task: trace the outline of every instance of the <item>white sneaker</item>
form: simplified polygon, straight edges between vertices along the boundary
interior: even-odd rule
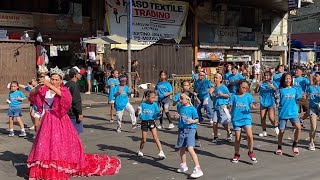
[[[30,130],[34,130],[35,128],[35,126],[33,126],[28,129]]]
[[[310,143],[309,146],[309,150],[311,151],[315,151],[316,149],[314,143]]]
[[[168,127],[168,129],[173,129],[175,127],[173,123],[170,123]]]
[[[91,94],[91,92],[85,92],[85,94]]]
[[[227,137],[227,141],[230,142],[232,141],[233,135],[232,133],[229,133]]]
[[[143,153],[139,150],[137,153],[138,158],[139,157],[143,157]]]
[[[279,128],[277,126],[275,129],[274,127],[274,131],[278,137],[279,133]]]
[[[119,133],[121,133],[121,128],[119,126],[116,131]]]
[[[160,151],[158,155],[159,158],[161,159],[165,159],[166,157],[163,151]]]
[[[162,129],[164,128],[163,125],[159,124],[157,127],[157,129],[161,130]]]
[[[203,173],[200,167],[195,167],[192,174],[189,176],[192,178],[198,178],[204,175],[203,174]]]
[[[27,135],[25,131],[21,131],[21,134],[20,132],[19,137],[26,137],[26,135]]]
[[[210,124],[213,125],[214,121],[213,123],[213,119],[210,119]]]
[[[176,170],[178,171],[176,172],[183,173],[185,172],[188,171],[188,168],[186,164],[181,163],[180,166],[180,168]]]
[[[262,132],[264,133],[259,133],[259,136],[262,137],[266,137],[267,136],[267,132],[265,131]]]
[[[9,131],[9,135],[7,136],[11,137],[14,137],[15,136],[14,131]]]

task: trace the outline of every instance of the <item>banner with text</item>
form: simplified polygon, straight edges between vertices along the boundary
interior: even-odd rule
[[[184,35],[185,31],[185,26],[188,13],[189,4],[187,2],[173,1],[151,0],[132,0],[132,38],[137,41],[142,42],[145,44],[151,44],[156,42],[160,39],[175,39],[178,43]],[[116,34],[123,37],[127,37],[127,9],[128,5],[127,0],[105,0],[106,16],[107,25],[110,35]]]

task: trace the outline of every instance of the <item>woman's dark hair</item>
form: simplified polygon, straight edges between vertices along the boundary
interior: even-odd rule
[[[18,87],[17,91],[18,89],[19,91],[19,85],[18,81],[11,81],[10,86],[11,88],[11,84],[16,84]]]
[[[227,64],[225,67],[225,72],[230,72],[228,70],[228,66],[231,66],[231,68],[234,67],[230,64]]]
[[[237,93],[239,92],[240,87],[242,83],[247,83],[249,86],[249,82],[244,79],[243,79],[238,82]]]
[[[114,73],[119,71],[115,70],[112,70],[111,73],[111,74],[108,78],[108,79],[113,78],[114,78]]]
[[[181,82],[181,86],[183,86],[183,85],[186,81],[190,86],[190,82],[188,80],[184,80]]]
[[[280,83],[279,89],[280,88],[285,88],[286,87],[285,84],[285,79],[288,74],[291,78],[291,81],[290,86],[294,85],[293,84],[293,79],[291,74],[289,73],[284,73],[281,78]]]
[[[161,70],[159,74],[160,77],[163,72],[167,77],[167,72],[163,70]]]
[[[198,72],[199,74],[198,69],[199,67],[203,67],[200,65],[196,65],[195,68],[195,72]]]
[[[232,66],[232,69],[234,69],[238,70],[238,67],[236,66]]]
[[[275,70],[278,71],[280,67],[285,67],[282,65],[278,65]]]
[[[146,98],[150,96],[150,94],[155,94],[155,91],[151,90],[148,90],[144,92],[144,98]]]
[[[265,71],[264,74],[265,77],[267,75],[272,76],[272,73],[269,71]]]

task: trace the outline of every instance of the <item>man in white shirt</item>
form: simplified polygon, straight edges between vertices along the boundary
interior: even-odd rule
[[[253,64],[254,70],[254,80],[252,81],[256,82],[260,82],[259,81],[261,77],[261,66],[259,62],[259,61],[258,59],[254,65]]]

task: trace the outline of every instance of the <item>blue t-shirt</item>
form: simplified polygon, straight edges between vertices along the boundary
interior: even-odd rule
[[[198,80],[199,76],[199,73],[193,73],[192,75],[192,79],[193,81]]]
[[[238,83],[237,81],[244,79],[245,79],[244,76],[238,73],[236,74],[231,74],[229,77],[229,83],[233,83],[232,84],[230,91],[232,93],[236,93],[238,87]]]
[[[114,94],[117,92],[116,89],[116,85],[117,87],[120,83],[118,79],[117,77],[117,79],[111,78],[110,77],[107,81],[106,86],[109,86],[109,101],[111,100],[115,100]]]
[[[315,73],[320,72],[320,71],[313,71],[312,74],[314,77]]]
[[[180,101],[180,97],[181,93],[176,93],[178,94],[175,94],[173,98],[173,102],[179,102]]]
[[[264,107],[269,107],[274,105],[275,101],[274,94],[276,91],[270,87],[269,88],[268,83],[269,82],[264,82],[260,85],[259,89],[259,93],[260,105]],[[269,83],[273,84],[277,89],[277,86],[275,82],[274,81],[270,81]]]
[[[191,105],[187,106],[182,106],[184,105],[179,104],[177,108],[178,112],[178,113],[180,116],[178,126],[179,128],[184,129],[188,128],[191,129],[196,129],[197,127],[197,123],[187,124],[187,119],[194,119],[192,120],[198,119],[198,115],[197,111],[195,107]]]
[[[114,106],[115,104],[115,109],[116,111],[120,111],[124,110],[127,105],[129,102],[130,89],[129,88],[126,84],[123,88],[122,92],[116,97],[115,96],[115,101]],[[120,88],[123,86],[117,86],[115,87],[116,93],[120,90]]]
[[[160,83],[159,81],[155,87],[156,92],[157,90],[158,99],[161,100],[167,97],[164,95],[169,92],[172,92],[173,91],[172,88],[171,84],[167,81],[161,81]]]
[[[229,81],[230,77],[232,74],[232,72],[228,72],[224,74],[224,79],[225,81]]]
[[[275,87],[279,88],[282,75],[284,74],[282,73],[277,73],[275,74],[274,74],[272,78],[273,78],[273,80],[277,86]]]
[[[230,93],[227,87],[223,84],[222,83],[219,87],[215,88],[214,92],[213,93],[213,97],[211,97],[211,98],[213,102],[213,107],[216,111],[217,110],[219,109],[221,105],[227,105],[229,101],[229,98],[221,97],[223,96],[218,96],[218,92],[220,92],[224,94],[228,94],[230,97]]]
[[[293,82],[293,86],[299,90],[300,92],[305,93],[308,86],[310,86],[310,82],[309,79],[308,79],[304,77],[296,77],[298,78],[294,78]]]
[[[252,120],[250,112],[251,106],[254,102],[254,100],[251,94],[249,93],[245,93],[244,95],[240,96],[236,94],[232,94],[229,100],[229,104],[232,105],[231,113],[232,117],[231,119],[233,126],[239,127],[241,126],[250,125],[252,124]]]
[[[209,97],[210,96],[209,93],[209,89],[213,87],[213,85],[210,81],[206,79],[202,80],[199,79],[195,81],[194,85],[194,89],[197,94],[198,92],[198,97],[200,100],[204,100],[204,99]]]
[[[313,108],[317,108],[318,106],[319,101],[320,103],[320,86],[315,85],[311,85],[307,90],[307,92],[309,95],[309,106]]]
[[[297,100],[301,98],[301,93],[298,92],[300,91],[293,87],[289,87],[291,88],[280,88],[278,91],[279,95],[279,109],[278,107],[279,115],[279,119],[284,119],[297,118],[298,116],[298,107]]]
[[[139,116],[142,121],[156,120],[156,119],[160,117],[160,109],[156,102],[149,104],[151,103],[144,102],[140,104],[141,110],[141,114]]]
[[[22,98],[26,98],[26,97],[23,92],[22,92],[19,90],[15,91],[11,91],[9,94],[9,99],[11,102],[9,105],[9,107],[17,107],[21,105],[22,103],[22,101],[21,100],[17,100],[15,99],[19,97]]]
[[[25,86],[24,90],[25,88],[25,91],[29,92],[33,89],[28,86]]]

